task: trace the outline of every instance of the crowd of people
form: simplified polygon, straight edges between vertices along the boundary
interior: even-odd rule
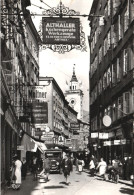
[[[90,158],[80,158],[76,157],[74,158],[72,157],[68,154],[66,154],[62,160],[61,158],[60,166],[65,179],[65,183],[68,185],[68,177],[73,170],[73,165],[75,165],[76,169],[74,169],[80,173],[80,175],[84,168],[89,170],[90,176],[93,177],[98,172],[101,177],[105,180],[106,180],[106,174],[112,169],[114,169],[122,179],[126,180],[130,180],[132,173],[132,168],[133,164],[132,159],[131,157],[126,157],[122,160],[120,160],[117,156],[112,160],[111,164],[108,164],[102,157],[98,160],[93,154]],[[45,178],[46,182],[49,181],[49,175],[51,167],[51,161],[48,157],[44,152],[44,157],[42,158],[37,158],[35,155],[31,160],[30,166],[28,164],[25,157],[24,157],[21,162],[16,154],[13,158],[13,160],[11,170],[11,181],[10,181],[12,189],[19,189],[21,185],[22,179],[25,180],[26,178],[27,172],[30,167],[30,171],[33,175],[33,181],[37,180],[37,178],[42,176]]]

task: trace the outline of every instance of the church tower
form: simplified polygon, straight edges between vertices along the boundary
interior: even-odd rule
[[[70,84],[68,86],[69,89],[65,91],[65,97],[67,101],[68,101],[70,106],[76,111],[78,112],[77,118],[81,120],[83,120],[83,95],[84,95],[82,90],[80,89],[82,84],[78,81],[76,76],[75,73],[75,65],[73,68],[73,73],[72,77],[70,81]]]

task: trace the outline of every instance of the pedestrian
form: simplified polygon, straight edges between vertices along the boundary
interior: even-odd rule
[[[12,173],[11,180],[12,180],[12,184],[11,185],[13,189],[19,189],[21,184],[21,173],[22,163],[19,159],[17,155],[15,154],[13,157]]]
[[[32,169],[33,177],[33,181],[37,180],[37,168],[38,170],[37,161],[37,157],[35,156],[33,156],[32,165]]]
[[[93,177],[95,172],[95,167],[94,156],[92,155],[89,165],[89,169],[90,171],[91,177]]]
[[[45,173],[46,177],[46,179],[45,177],[46,181],[49,181],[49,179],[48,179],[51,167],[51,160],[49,159],[47,154],[45,154],[45,157],[43,161],[43,169],[39,175],[40,176]]]
[[[82,161],[80,158],[78,161],[78,170],[80,173],[80,175],[83,169],[82,162]]]
[[[66,181],[64,182],[68,185],[70,183],[67,183],[68,177],[69,176],[71,171],[72,171],[72,164],[70,159],[69,158],[68,154],[66,154],[65,157],[62,162],[62,168],[64,175]]]
[[[21,168],[22,174],[22,179],[24,179],[25,180],[27,172],[27,164],[26,159],[27,158],[23,157],[22,164],[22,170]]]
[[[102,175],[105,181],[106,179],[106,173],[107,165],[105,161],[104,162],[103,158],[101,158],[99,163],[98,164],[96,169],[99,169],[99,174],[101,177]]]
[[[78,160],[77,156],[75,161],[76,171],[78,171]]]

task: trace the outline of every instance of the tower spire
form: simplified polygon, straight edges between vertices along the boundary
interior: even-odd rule
[[[73,70],[73,74],[71,80],[72,83],[73,81],[78,82],[77,78],[75,74],[75,65],[74,63]]]

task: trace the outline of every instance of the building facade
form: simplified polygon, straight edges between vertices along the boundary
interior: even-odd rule
[[[100,0],[98,1],[94,0],[92,6],[89,16],[91,31],[89,39],[90,51],[90,98],[90,123],[91,125],[90,148],[92,152],[99,156],[104,156],[107,161],[111,160],[116,155],[122,158],[125,156],[130,156],[134,155],[133,137],[134,121],[134,62],[133,64],[134,56],[134,37],[133,33],[134,23],[134,12],[133,14],[134,5],[133,1],[129,0],[115,1],[117,0]],[[109,121],[103,121],[105,115],[109,116]]]
[[[48,146],[48,148],[50,144],[50,147],[55,147],[56,145],[64,149],[68,148],[66,142],[72,137],[73,133],[72,129],[70,127],[70,123],[74,122],[75,124],[77,121],[77,112],[73,109],[69,105],[62,91],[57,83],[54,78],[50,77],[40,77],[39,82],[40,86],[44,86],[46,89],[46,96],[45,101],[47,102],[48,106],[48,122],[43,124],[42,125],[43,126],[45,125],[49,127],[50,128],[50,132],[53,132],[52,136],[50,139],[50,143],[48,142],[47,144],[47,139],[45,142]],[[39,124],[38,127],[41,126],[41,124]],[[43,137],[40,138],[43,139]]]
[[[1,147],[1,160],[2,158],[1,166],[2,170],[1,174],[2,188],[10,179],[10,168],[12,164],[12,159],[13,155],[17,153],[19,156],[21,158],[26,155],[27,150],[25,145],[22,145],[23,141],[22,131],[31,134],[30,114],[27,110],[28,96],[28,85],[38,85],[39,75],[39,70],[38,59],[40,38],[36,30],[30,17],[30,13],[26,8],[30,5],[30,1],[22,1],[2,0],[1,3],[1,67],[1,103],[0,107],[1,113],[1,134],[2,138]]]

